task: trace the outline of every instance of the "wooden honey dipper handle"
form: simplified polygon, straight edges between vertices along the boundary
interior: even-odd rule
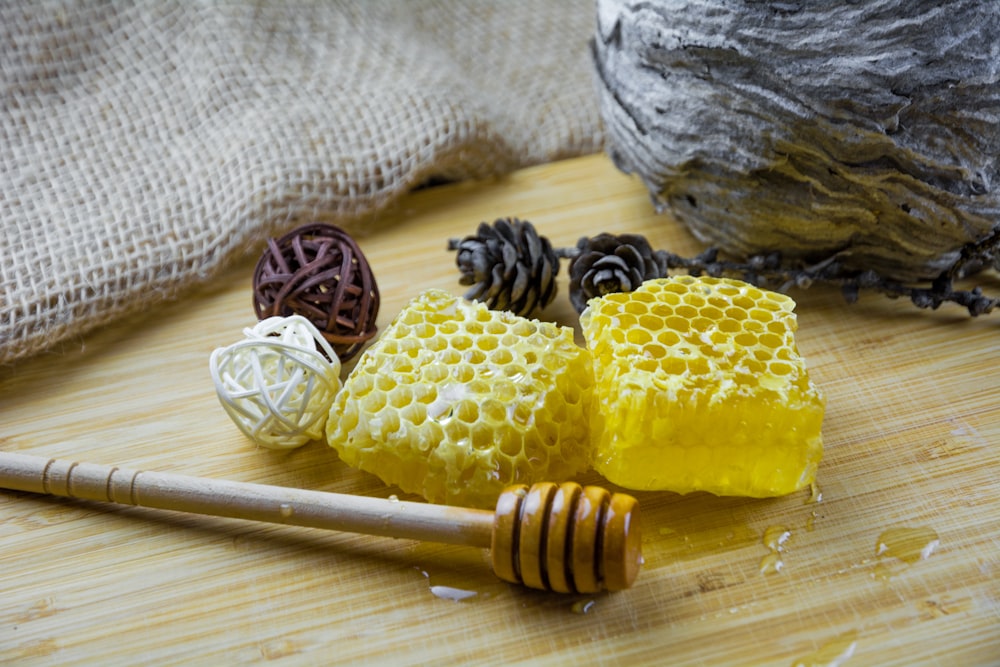
[[[569,483],[560,486],[548,483],[508,488],[499,498],[495,512],[414,502],[393,500],[135,470],[0,451],[0,488],[192,513],[491,549],[494,570],[500,579],[544,590],[585,593],[628,588],[635,581],[641,561],[637,501],[629,496]]]

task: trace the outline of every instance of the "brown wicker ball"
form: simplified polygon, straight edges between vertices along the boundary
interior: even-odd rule
[[[253,283],[255,311],[259,319],[276,316],[301,315],[313,323],[330,343],[342,362],[352,357],[378,332],[375,323],[379,307],[379,291],[371,268],[355,241],[344,231],[332,225],[312,222],[297,228],[278,239],[270,239],[254,271]]]

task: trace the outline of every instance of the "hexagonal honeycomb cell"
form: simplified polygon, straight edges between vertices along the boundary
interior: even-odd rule
[[[667,490],[678,492],[706,491],[719,495],[766,497],[788,494],[812,483],[822,454],[821,428],[825,405],[823,395],[811,381],[794,339],[797,323],[792,298],[736,280],[707,277],[680,276],[649,281],[632,293],[611,294],[591,300],[580,321],[592,356],[596,378],[593,435],[595,442],[594,467],[610,481],[630,489]]]
[[[588,418],[593,379],[589,353],[575,342],[572,329],[488,309],[484,304],[472,302],[432,289],[410,302],[361,358],[333,403],[327,424],[328,440],[346,463],[372,473],[407,492],[418,493],[431,502],[491,508],[506,485],[548,480],[563,480],[589,467],[591,458]]]

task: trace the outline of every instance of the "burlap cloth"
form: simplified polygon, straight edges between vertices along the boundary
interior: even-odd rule
[[[141,308],[147,310],[211,278],[235,258],[259,252],[265,237],[318,217],[362,234],[358,222],[427,180],[482,178],[530,165],[600,150],[603,137],[587,43],[595,24],[592,0],[290,2],[230,3],[150,0],[142,3],[3,3],[0,13],[0,363],[7,364],[44,350],[78,350],[82,333]]]

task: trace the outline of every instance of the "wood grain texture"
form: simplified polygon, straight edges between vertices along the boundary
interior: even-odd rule
[[[972,319],[946,307],[931,313],[870,295],[847,307],[838,294],[817,288],[793,294],[799,304],[799,346],[828,401],[818,503],[807,493],[767,501],[641,492],[645,566],[631,590],[599,596],[559,596],[509,586],[494,578],[483,550],[48,498],[21,492],[0,492],[0,664],[303,664],[501,664],[756,665],[829,664],[840,655],[843,665],[995,664],[1000,656],[1000,410],[995,394],[1000,378],[997,316]],[[216,400],[206,364],[212,348],[234,342],[253,320],[249,256],[214,286],[170,307],[151,311],[19,365],[0,369],[0,449],[46,456],[224,479],[413,500],[369,475],[349,468],[322,442],[286,453],[254,448],[229,421]],[[358,241],[374,268],[382,294],[381,328],[420,290],[433,287],[462,293],[445,239],[470,234],[480,221],[513,214],[530,220],[557,245],[573,245],[580,235],[627,231],[647,234],[654,247],[689,253],[700,248],[671,217],[654,214],[644,187],[599,155],[526,170],[497,181],[444,187],[416,193],[376,222],[377,232]],[[927,557],[911,563],[876,551],[883,531],[903,527],[931,529],[940,541]],[[560,294],[542,317],[574,325],[563,272]],[[790,534],[779,546],[769,528]],[[577,481],[601,483],[592,473]]]

